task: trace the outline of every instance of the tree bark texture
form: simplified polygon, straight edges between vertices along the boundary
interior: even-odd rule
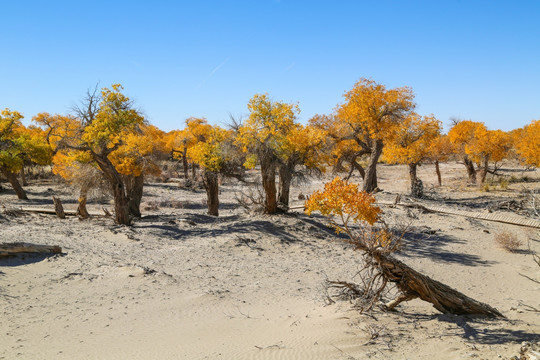
[[[377,182],[377,177],[376,166],[383,149],[383,144],[382,140],[374,140],[374,141],[371,147],[371,151],[370,155],[369,162],[366,169],[365,174],[363,186],[363,190],[370,193],[374,191],[378,187]]]
[[[423,196],[423,184],[421,180],[417,178],[417,166],[419,166],[415,163],[411,163],[410,165],[409,163],[409,174],[410,178],[411,194],[413,197],[422,198]]]
[[[89,190],[87,185],[83,185],[80,191],[80,195],[78,199],[78,205],[76,213],[80,218],[85,219],[89,218],[90,216],[88,212],[86,207],[88,190]]]
[[[466,167],[469,180],[470,183],[475,184],[477,183],[476,172],[474,165],[474,163],[467,157],[469,156],[465,156],[464,159],[464,163]]]
[[[0,258],[12,256],[19,254],[27,254],[31,253],[38,254],[58,254],[62,253],[62,248],[59,246],[44,245],[40,245],[18,242],[20,243],[8,243],[0,244]]]
[[[184,177],[184,181],[188,179],[188,168],[187,151],[187,147],[184,147],[182,154],[182,161]]]
[[[131,225],[131,218],[129,210],[129,203],[123,179],[109,159],[105,156],[93,153],[93,158],[103,172],[111,187],[114,200],[115,212],[115,220],[118,224],[125,225]]]
[[[212,171],[204,170],[203,179],[207,197],[208,215],[219,216],[219,178],[218,173]]]
[[[132,175],[125,176],[126,192],[128,198],[130,215],[140,218],[141,217],[140,206],[142,200],[144,183],[144,176],[142,173],[138,176],[130,176]]]
[[[276,173],[276,165],[273,160],[272,155],[264,152],[260,158],[261,169],[262,183],[263,189],[265,193],[265,212],[268,214],[275,214],[277,211],[277,202],[276,195],[277,195],[275,179]]]
[[[438,185],[441,186],[442,186],[442,179],[440,170],[439,161],[435,161],[435,170],[437,175]]]
[[[402,293],[398,298],[386,305],[391,309],[401,302],[413,299],[417,297],[432,304],[439,311],[443,313],[462,314],[482,315],[490,317],[504,317],[499,311],[489,305],[475,300],[438,281],[432,279],[416,271],[393,257],[375,252],[372,256],[377,262],[381,269],[385,278],[389,281],[395,283]]]
[[[22,186],[28,186],[28,185],[25,172],[24,166],[23,166],[20,171],[21,183]]]
[[[284,208],[288,208],[289,204],[290,192],[290,188],[292,180],[292,174],[290,170],[283,166],[280,166],[278,171],[279,179],[278,204],[283,204]]]
[[[1,165],[0,170],[6,178],[9,181],[17,195],[19,199],[23,200],[27,200],[28,198],[25,191],[24,190],[20,184],[17,178],[16,174],[13,173],[3,166],[2,167]]]
[[[489,156],[484,156],[482,160],[482,166],[480,172],[480,183],[483,184],[485,182],[489,168]]]
[[[55,212],[58,218],[63,219],[65,219],[65,214],[62,202],[61,201],[59,198],[53,196],[53,201],[55,209]]]

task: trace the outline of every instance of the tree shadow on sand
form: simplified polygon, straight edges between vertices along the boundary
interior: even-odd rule
[[[281,244],[289,244],[301,242],[305,240],[292,232],[287,231],[283,224],[276,224],[270,216],[268,220],[259,218],[252,220],[248,217],[243,217],[239,215],[216,217],[200,214],[184,214],[180,217],[173,217],[167,218],[160,216],[145,217],[136,223],[135,228],[149,230],[160,236],[164,236],[178,240],[188,237],[215,237],[236,235],[249,236],[255,239],[261,235],[267,236],[270,235],[279,239]],[[167,219],[166,223],[156,224],[158,219],[162,221]]]
[[[458,263],[467,266],[490,266],[495,264],[496,262],[483,259],[477,255],[458,252],[454,250],[446,250],[445,247],[454,244],[465,244],[466,242],[453,236],[445,235],[434,233],[429,233],[430,230],[416,228],[408,231],[405,235],[403,241],[404,246],[399,254],[404,257],[415,258],[427,258],[431,259],[435,262],[442,263]]]
[[[404,321],[408,323],[418,322],[439,321],[437,322],[456,325],[456,327],[449,327],[445,324],[443,337],[458,336],[469,342],[485,345],[519,344],[525,341],[532,342],[540,341],[540,334],[521,330],[512,330],[513,321],[502,319],[489,319],[484,317],[471,315],[437,314],[405,313],[400,313],[400,318],[399,323]]]
[[[26,265],[36,263],[43,261],[47,259],[67,255],[63,253],[61,254],[44,254],[22,253],[20,254],[15,254],[8,257],[0,258],[0,268],[5,267],[14,267]],[[0,270],[0,276],[5,274]]]

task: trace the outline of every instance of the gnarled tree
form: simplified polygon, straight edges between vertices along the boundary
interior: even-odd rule
[[[245,164],[246,168],[253,168],[259,162],[261,169],[262,184],[265,194],[265,212],[272,215],[278,211],[278,203],[276,183],[276,173],[282,160],[287,153],[287,149],[291,148],[290,141],[292,140],[289,136],[292,130],[299,126],[295,121],[299,110],[297,105],[274,101],[269,98],[267,94],[261,95],[257,94],[248,102],[249,117],[238,130],[237,143],[248,156]]]
[[[369,157],[364,179],[363,190],[373,192],[377,187],[377,176],[376,167],[385,143],[396,127],[400,125],[414,108],[414,95],[411,89],[407,87],[388,89],[383,85],[364,78],[358,81],[353,88],[344,95],[346,101],[338,107],[336,121],[343,121],[348,126],[348,134],[342,140],[353,140]]]

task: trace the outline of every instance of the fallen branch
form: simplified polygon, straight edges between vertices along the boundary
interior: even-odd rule
[[[58,254],[62,253],[62,248],[59,246],[44,245],[40,245],[25,243],[17,242],[19,243],[8,243],[0,244],[0,258],[12,256],[19,254]]]

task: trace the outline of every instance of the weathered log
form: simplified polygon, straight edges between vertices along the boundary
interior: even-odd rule
[[[385,278],[390,282],[395,283],[402,293],[399,297],[387,304],[388,309],[392,309],[401,302],[419,298],[432,304],[438,310],[443,313],[484,315],[490,317],[504,317],[499,311],[489,305],[475,300],[444,284],[418,272],[400,261],[388,255],[375,252],[371,255],[378,264]]]
[[[31,253],[38,254],[57,254],[62,253],[62,248],[59,246],[44,245],[40,245],[25,243],[17,242],[19,243],[6,243],[0,244],[0,258],[12,256],[19,254],[27,254]]]
[[[60,199],[56,197],[53,197],[53,200],[55,208],[55,212],[58,218],[63,219],[65,219],[65,214],[62,203]]]

